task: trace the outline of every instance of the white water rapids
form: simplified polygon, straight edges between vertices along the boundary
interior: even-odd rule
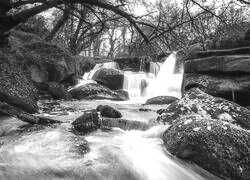
[[[64,122],[66,122],[56,127],[49,127],[45,129],[31,132],[20,133],[19,128],[26,124],[14,118],[0,117],[0,180],[16,179],[35,180],[54,179],[72,179],[101,180],[212,180],[220,180],[217,177],[194,165],[180,160],[168,153],[164,146],[161,136],[169,126],[163,125],[153,126],[149,129],[145,131],[137,130],[123,130],[119,128],[113,128],[110,130],[98,130],[83,136],[77,136],[70,131],[70,123],[82,114],[82,111],[95,108],[99,105],[108,104],[118,109],[122,114],[124,119],[135,121],[141,121],[150,125],[157,115],[155,110],[166,107],[163,105],[146,105],[142,108],[149,108],[151,111],[139,111],[141,104],[136,104],[134,100],[138,98],[144,99],[148,97],[159,95],[169,95],[180,97],[180,86],[182,78],[182,74],[174,74],[175,63],[175,55],[171,54],[166,60],[159,70],[158,64],[151,63],[151,73],[137,72],[125,72],[124,89],[128,91],[132,101],[116,102],[101,100],[64,101],[60,102],[63,106],[73,108],[74,111],[64,115],[53,117]],[[105,66],[109,68],[120,68],[114,63],[109,63],[105,65],[98,64],[91,72],[86,74],[77,86],[82,85],[88,81],[92,81],[91,78],[96,70]],[[88,142],[90,149],[89,153],[84,153],[86,141]]]
[[[14,130],[23,123],[13,118],[2,119],[0,123],[1,127],[0,129],[1,133],[6,135],[0,137],[0,180],[11,179],[39,180],[48,179],[75,179],[98,180],[208,180],[217,178],[202,169],[190,164],[177,159],[169,154],[164,147],[161,137],[162,133],[166,130],[167,126],[155,126],[146,131],[132,130],[125,131],[119,128],[112,128],[112,130],[100,130],[81,136],[74,135],[69,130],[70,124],[66,123],[54,128],[47,128],[44,130],[19,134]],[[148,112],[141,112],[137,110],[141,105],[129,104],[107,101],[75,101],[73,102],[64,102],[65,105],[78,108],[79,113],[58,117],[58,119],[64,121],[73,120],[81,114],[81,110],[90,109],[100,104],[109,104],[117,107],[125,119],[147,122],[156,117],[156,113],[152,111]],[[86,139],[90,147],[90,152],[86,154],[83,153],[81,148]],[[151,109],[157,109],[160,107],[150,106]]]

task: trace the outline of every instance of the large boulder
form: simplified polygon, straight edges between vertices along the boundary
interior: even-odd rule
[[[146,104],[160,104],[158,105],[163,104],[170,104],[177,100],[178,100],[178,98],[171,96],[159,96],[151,98],[146,101]]]
[[[185,95],[182,99],[176,101],[169,105],[167,109],[161,111],[161,115],[157,118],[157,122],[174,124],[178,119],[186,116],[197,115],[197,114],[203,116],[208,117],[212,119],[216,119],[225,121],[230,123],[239,125],[246,129],[250,129],[250,110],[230,101],[221,98],[217,98],[207,94],[197,88],[191,88]]]
[[[95,109],[100,112],[101,116],[111,118],[121,118],[122,116],[122,115],[119,111],[112,107],[108,105],[100,105]]]
[[[213,119],[200,116],[189,116],[179,120],[166,131],[163,136],[164,143],[168,151],[172,154],[182,159],[191,161],[214,174],[223,178],[223,179],[227,179],[248,180],[250,175],[250,138],[250,132],[228,122]]]
[[[90,83],[91,84],[86,84],[72,89],[69,91],[73,98],[78,99],[104,99],[115,100],[119,100],[121,101],[126,100],[122,94],[116,92],[111,90],[104,86],[98,84]]]
[[[38,99],[37,90],[29,79],[28,79],[23,71],[15,65],[9,63],[8,60],[13,58],[16,58],[9,54],[11,52],[7,52],[3,53],[0,49],[0,101],[2,101],[21,109],[27,112],[32,113],[38,112],[37,99]]]
[[[57,45],[44,41],[40,38],[34,34],[20,31],[11,31],[10,38],[9,38],[11,48],[14,49],[18,60],[14,60],[19,66],[27,72],[27,74],[31,80],[37,83],[56,82],[71,83],[74,79],[71,78],[83,74],[93,68],[94,64],[90,58],[86,58],[81,56],[72,56],[70,52],[62,48]]]
[[[250,148],[249,139],[250,135],[249,131],[250,127],[250,112],[249,110],[234,103],[220,98],[216,98],[209,95],[196,88],[193,88],[188,91],[182,99],[176,101],[170,105],[164,110],[160,112],[161,114],[157,119],[158,122],[171,124],[170,126],[165,132],[163,136],[164,143],[168,151],[172,154],[182,159],[191,161],[197,164],[203,168],[225,179],[242,179],[244,180],[249,178],[249,169],[250,157],[249,159]]]
[[[122,89],[123,85],[124,76],[122,72],[121,74],[121,71],[114,69],[106,68],[102,68],[98,70],[94,73],[94,74],[92,78],[94,80],[100,84],[107,87],[112,90],[115,90]]]

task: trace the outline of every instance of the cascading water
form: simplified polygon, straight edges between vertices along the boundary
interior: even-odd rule
[[[75,88],[79,87],[85,84],[94,83],[96,83],[96,81],[92,80],[92,78],[96,71],[102,68],[108,68],[115,69],[119,70],[120,68],[119,69],[119,64],[115,62],[107,62],[105,63],[100,63],[96,64],[92,70],[88,72],[85,73],[82,77],[82,79],[79,79],[77,85],[74,85],[76,86],[70,88],[69,90]]]
[[[186,163],[171,156],[165,149],[161,137],[168,126],[164,125],[155,126],[145,131],[133,130],[125,131],[119,128],[112,128],[112,130],[106,131],[97,130],[84,136],[78,136],[73,134],[68,130],[70,125],[65,123],[54,128],[47,128],[40,131],[30,132],[23,135],[6,136],[5,142],[1,136],[0,161],[1,166],[0,171],[0,179],[35,179],[39,180],[48,179],[73,179],[106,180],[211,180],[209,179],[218,180],[220,179],[203,170],[188,163]],[[122,105],[123,110],[129,112],[125,118],[130,119],[137,114],[141,116],[142,112],[138,113],[138,105],[134,107],[130,105],[126,106]],[[82,153],[82,143],[87,141],[90,146],[90,152],[86,154]],[[96,107],[95,102],[88,101],[83,107]],[[138,119],[147,122],[149,118],[148,112],[144,112],[147,119]],[[3,123],[1,120],[0,125],[10,123],[9,118]],[[66,116],[64,119],[69,120],[73,120],[75,116],[71,117]],[[8,126],[13,127],[13,122]]]
[[[149,98],[157,96],[173,96],[179,98],[181,97],[181,85],[183,76],[182,69],[179,74],[174,74],[175,67],[176,63],[176,57],[175,53],[172,53],[165,61],[161,67],[159,72],[156,78],[149,82],[149,86],[147,88],[146,92],[146,96]]]
[[[123,89],[127,91],[129,94],[130,99],[134,99],[143,98],[144,94],[144,91],[148,84],[149,79],[155,78],[154,77],[154,75],[148,73],[142,72],[136,72],[126,71],[125,70],[124,75]]]
[[[181,88],[182,78],[183,76],[182,69],[178,71],[181,73],[175,74],[174,72],[176,64],[176,58],[175,53],[172,53],[165,61],[162,65],[159,63],[151,62],[150,65],[150,73],[140,72],[136,73],[132,72],[124,72],[124,82],[123,89],[129,92],[130,99],[145,99],[158,96],[173,96],[179,98],[181,97]]]

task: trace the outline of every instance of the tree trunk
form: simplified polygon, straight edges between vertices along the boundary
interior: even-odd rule
[[[0,112],[1,112],[8,115],[15,117],[25,122],[27,122],[33,124],[39,124],[46,125],[58,123],[61,123],[61,121],[58,121],[56,120],[43,117],[35,116],[31,114],[27,113],[22,110],[8,104],[0,101]]]

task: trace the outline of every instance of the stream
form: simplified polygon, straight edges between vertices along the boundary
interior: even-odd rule
[[[197,166],[180,160],[172,156],[164,147],[161,136],[168,126],[161,125],[153,126],[146,131],[132,130],[125,131],[119,128],[113,128],[110,130],[98,130],[83,136],[77,136],[70,131],[70,122],[81,115],[82,111],[95,108],[98,104],[107,104],[117,108],[123,115],[123,119],[135,120],[150,123],[157,115],[155,111],[163,106],[151,105],[142,106],[139,102],[136,103],[128,101],[123,102],[101,101],[58,101],[63,108],[50,113],[43,113],[44,116],[48,116],[63,121],[64,123],[55,127],[48,127],[44,129],[24,132],[19,129],[26,124],[16,119],[8,117],[2,117],[0,123],[0,179],[58,179],[117,180],[209,180],[218,178]],[[139,111],[140,108],[151,109],[147,111]],[[86,143],[89,144],[90,149],[86,149]],[[70,113],[69,108],[72,109]]]

